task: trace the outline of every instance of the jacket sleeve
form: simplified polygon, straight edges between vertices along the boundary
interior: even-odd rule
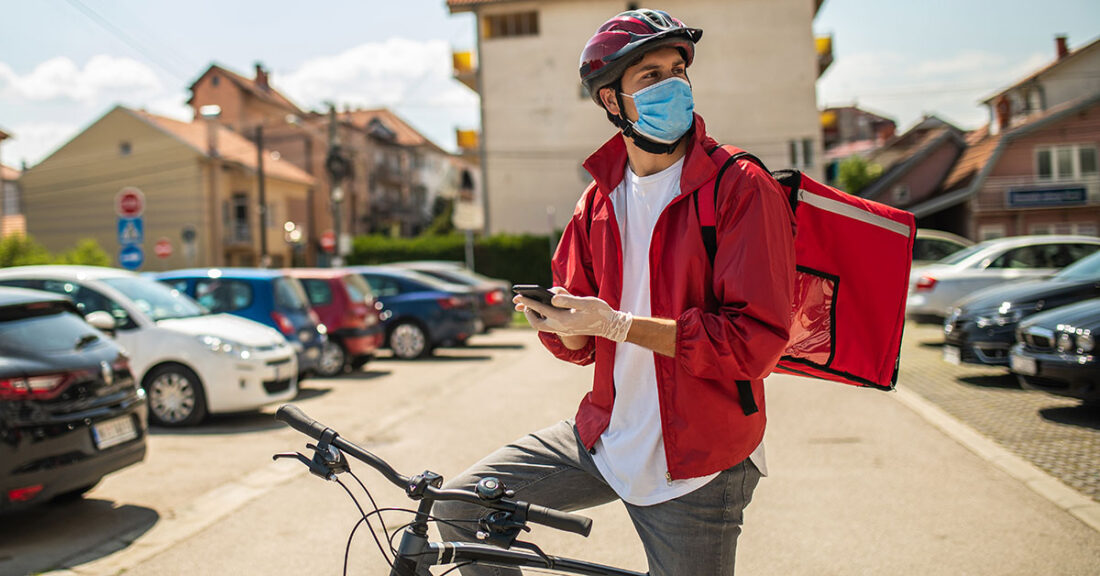
[[[687,372],[696,377],[720,380],[755,380],[767,376],[774,368],[787,346],[795,276],[794,217],[785,193],[777,182],[755,164],[742,159],[740,171],[728,171],[719,190],[716,223],[717,248],[714,259],[712,288],[719,305],[717,313],[708,313],[697,307],[688,309],[677,319],[676,356]]]
[[[593,183],[577,203],[574,213],[566,227],[559,242],[551,263],[554,285],[566,288],[570,294],[578,296],[597,296],[598,288],[593,271],[588,233],[589,225],[587,221],[591,213],[587,203],[594,201],[595,184]],[[595,337],[590,337],[585,346],[577,350],[571,350],[564,345],[557,334],[546,332],[539,332],[540,341],[557,358],[580,365],[588,365],[595,361]]]

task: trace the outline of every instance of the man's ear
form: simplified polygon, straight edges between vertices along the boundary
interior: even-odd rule
[[[610,87],[604,87],[599,90],[599,97],[605,109],[610,113],[616,116],[620,115],[620,110],[617,97],[614,89]]]

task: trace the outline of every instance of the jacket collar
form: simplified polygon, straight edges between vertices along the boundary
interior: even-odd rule
[[[704,122],[701,116],[695,114],[681,177],[680,188],[681,194],[693,192],[715,176],[718,169],[708,155],[707,150],[716,146],[716,142],[707,135]],[[586,160],[583,165],[597,183],[598,189],[603,194],[610,194],[623,180],[628,159],[623,134],[618,132]]]

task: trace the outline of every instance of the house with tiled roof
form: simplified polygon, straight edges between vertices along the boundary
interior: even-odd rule
[[[200,110],[205,106],[218,106],[220,110],[218,121],[240,133],[248,132],[260,125],[285,122],[287,115],[304,116],[305,112],[288,98],[272,86],[270,72],[260,63],[255,63],[254,78],[249,78],[218,64],[211,64],[189,88],[191,95],[187,103],[193,108],[195,120],[201,120]]]
[[[25,220],[22,214],[21,205],[20,171],[0,163],[0,237],[16,234],[23,234],[25,230]],[[5,140],[13,137],[0,128],[0,145]]]
[[[192,266],[260,266],[265,250],[270,266],[284,266],[294,263],[294,247],[283,240],[284,225],[306,211],[306,205],[316,178],[266,149],[262,158],[253,141],[216,122],[185,122],[118,105],[22,175],[23,205],[28,233],[52,251],[66,250],[82,239],[92,238],[117,258],[122,246],[119,240],[119,217],[115,208],[115,198],[123,188],[138,188],[145,199],[140,246],[144,254],[143,270],[162,270]],[[154,256],[152,246],[162,240],[172,247],[170,256]],[[261,173],[266,217],[262,223],[259,210]],[[191,242],[183,241],[193,233]]]
[[[936,116],[926,116],[907,131],[867,155],[868,162],[883,167],[881,176],[861,191],[860,196],[903,209],[930,198],[934,194],[965,148],[964,132]]]
[[[984,101],[991,113],[991,123],[967,136],[967,147],[933,196],[908,208],[917,216],[919,225],[951,231],[977,240],[1021,234],[1067,233],[1100,235],[1100,173],[1098,157],[1100,146],[1100,39],[1071,52],[1063,37],[1057,38],[1054,61]]]

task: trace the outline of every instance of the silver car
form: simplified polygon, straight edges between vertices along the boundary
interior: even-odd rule
[[[1100,249],[1100,238],[1086,236],[1041,235],[1003,238],[986,241],[955,253],[930,265],[915,268],[911,271],[906,313],[911,320],[942,322],[952,305],[958,300],[980,289],[1006,282],[1044,277]]]

